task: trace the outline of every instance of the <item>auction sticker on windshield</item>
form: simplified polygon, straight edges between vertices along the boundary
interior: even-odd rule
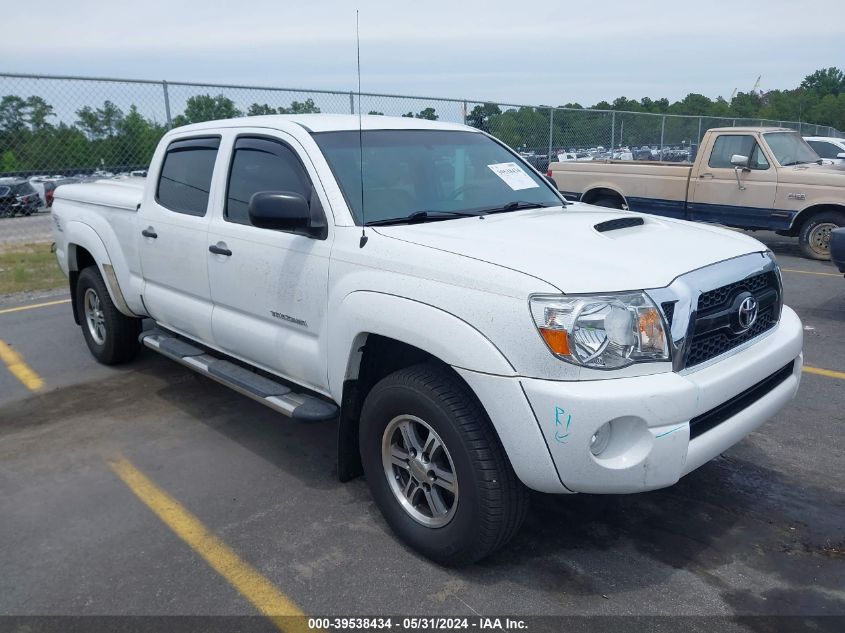
[[[514,191],[532,188],[538,188],[539,186],[519,165],[513,162],[501,163],[488,165],[488,167],[508,185]]]

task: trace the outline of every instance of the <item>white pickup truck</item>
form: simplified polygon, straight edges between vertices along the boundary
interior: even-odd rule
[[[724,451],[778,412],[797,392],[802,362],[802,327],[795,313],[784,305],[780,272],[772,254],[758,240],[716,227],[564,201],[554,187],[510,149],[484,133],[465,126],[405,118],[363,117],[320,114],[245,118],[192,125],[167,132],[157,148],[146,179],[70,185],[57,189],[52,213],[58,260],[69,277],[74,313],[93,356],[107,364],[129,361],[142,344],[297,421],[326,423],[327,442],[338,440],[338,470],[342,481],[364,474],[377,504],[395,533],[421,553],[447,565],[475,561],[500,547],[516,532],[526,512],[529,488],[548,493],[630,493],[667,487]]]

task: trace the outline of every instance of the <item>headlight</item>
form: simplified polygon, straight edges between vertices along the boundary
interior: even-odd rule
[[[566,296],[533,296],[530,301],[531,311],[536,327],[552,353],[564,360],[588,367],[602,369],[621,368],[637,362],[666,361],[670,359],[667,337],[661,314],[645,293],[620,293],[622,294]]]

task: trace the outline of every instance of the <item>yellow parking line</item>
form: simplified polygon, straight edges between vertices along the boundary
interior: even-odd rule
[[[31,391],[35,391],[41,389],[44,385],[43,380],[24,361],[20,354],[2,340],[0,340],[0,360],[2,360],[13,375]]]
[[[227,545],[204,526],[201,521],[159,487],[123,456],[109,462],[112,469],[144,504],[178,536],[197,553],[218,573],[222,576],[265,616],[272,620],[279,629],[286,632],[308,630],[305,615],[291,599],[286,596],[256,570],[242,559]]]
[[[844,275],[841,273],[833,273],[823,272],[809,271],[793,269],[789,269],[781,268],[782,272],[796,273],[816,275],[825,276],[831,276],[840,277]]]
[[[0,314],[12,313],[22,311],[39,308],[68,303],[70,303],[71,299],[61,299],[63,300],[58,300],[35,304],[23,306],[16,307],[12,308],[0,309]]]
[[[808,373],[813,374],[834,378],[845,380],[845,372],[841,372],[804,365],[803,367],[803,371]]]

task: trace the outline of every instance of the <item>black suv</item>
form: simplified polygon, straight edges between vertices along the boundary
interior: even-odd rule
[[[12,217],[16,215],[23,215],[27,216],[38,211],[40,204],[40,199],[38,194],[28,181],[21,179],[5,179],[0,182],[0,217]]]

